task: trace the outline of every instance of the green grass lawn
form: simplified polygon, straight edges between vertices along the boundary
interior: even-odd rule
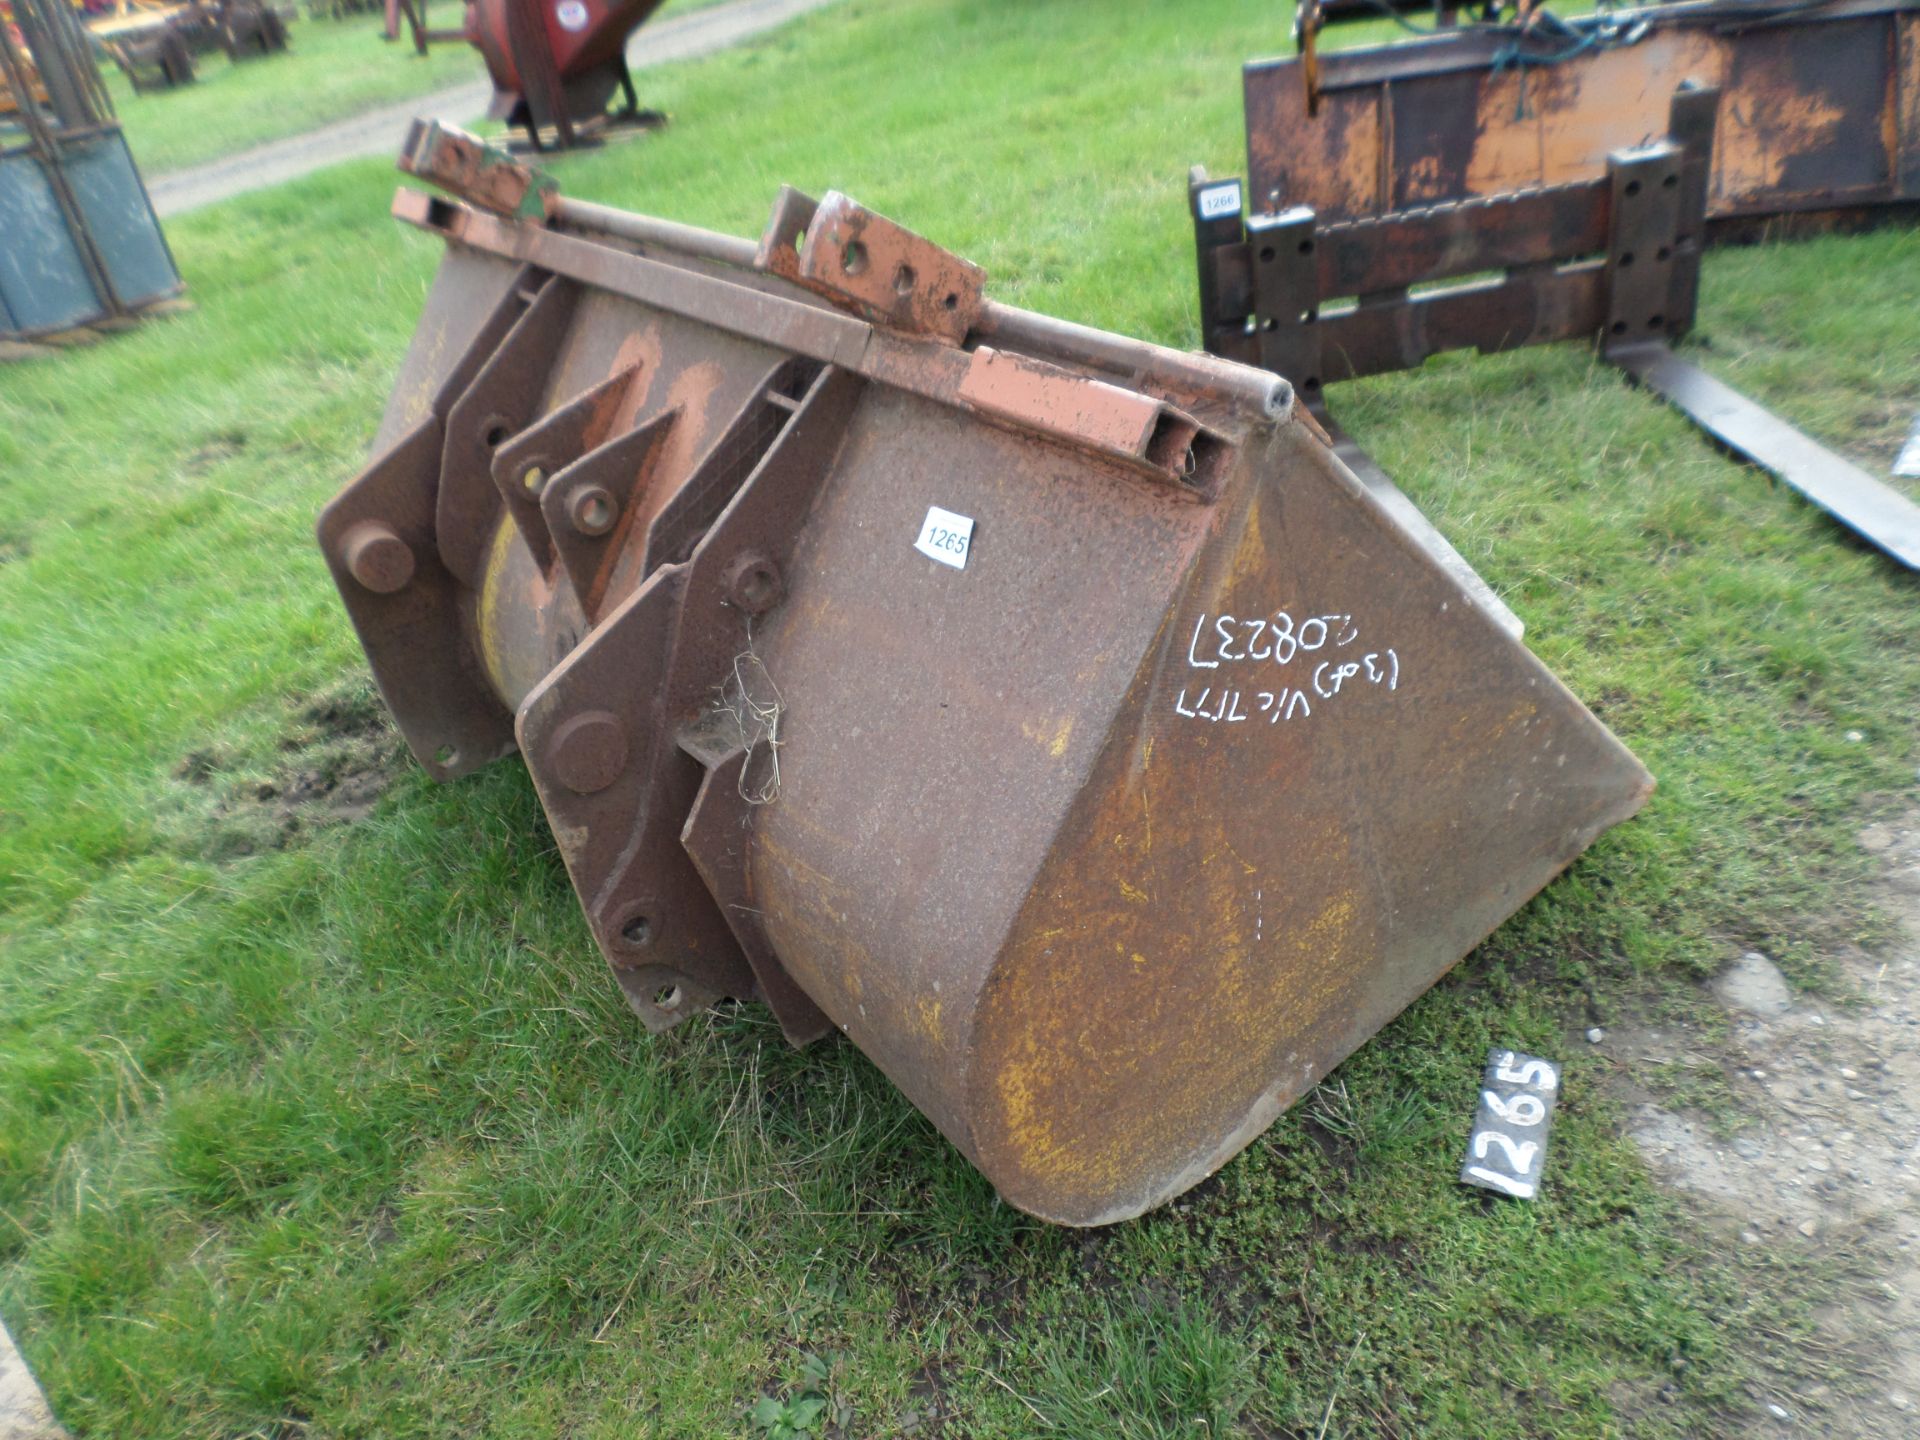
[[[378,12],[316,20],[302,12],[289,22],[289,51],[284,54],[234,65],[218,50],[197,58],[197,82],[177,90],[135,94],[120,69],[103,61],[102,69],[138,164],[149,177],[204,163],[257,145],[305,132],[372,108],[486,79],[485,67],[476,49],[457,41],[431,45],[426,56],[417,55],[405,30],[399,42],[385,41]],[[459,28],[461,12],[454,0],[430,0],[428,22],[436,28]],[[649,24],[706,8],[725,0],[668,0]]]
[[[1013,1213],[853,1047],[790,1051],[763,1010],[736,1007],[649,1040],[604,974],[521,766],[438,788],[399,760],[310,532],[316,508],[360,465],[439,249],[385,218],[394,174],[369,160],[194,214],[169,226],[197,311],[0,377],[0,1311],[79,1436],[772,1436],[779,1412],[842,1436],[1686,1436],[1744,1432],[1770,1366],[1797,1365],[1844,1386],[1850,1359],[1808,1342],[1829,1267],[1760,1248],[1725,1252],[1646,1179],[1609,1096],[1607,1054],[1577,1036],[1631,1007],[1660,1006],[1711,1031],[1693,982],[1741,946],[1766,948],[1805,986],[1831,986],[1823,952],[1887,937],[1860,898],[1852,826],[1919,800],[1920,615],[1914,583],[1573,346],[1435,365],[1334,393],[1342,417],[1529,623],[1529,643],[1653,768],[1661,787],[1643,816],[1616,831],[1217,1177],[1172,1207],[1100,1233],[1062,1232]],[[556,163],[571,194],[756,234],[779,182],[843,189],[985,265],[996,297],[1176,345],[1196,343],[1185,166],[1239,169],[1239,61],[1282,45],[1283,19],[1263,0],[1077,5],[985,0],[852,0],[737,51],[657,73],[648,89],[676,120],[665,132]],[[1897,419],[1920,405],[1920,361],[1902,323],[1920,303],[1920,235],[1894,232],[1710,257],[1701,355],[1800,422],[1884,468]],[[1501,1204],[1455,1184],[1475,1077],[1492,1041],[1566,1058],[1567,1083],[1542,1200]],[[398,776],[368,817],[329,827],[305,777],[374,765]]]

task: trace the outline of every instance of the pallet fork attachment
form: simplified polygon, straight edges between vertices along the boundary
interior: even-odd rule
[[[1672,345],[1692,328],[1697,313],[1701,248],[1706,242],[1718,93],[1689,85],[1673,95],[1666,139],[1607,155],[1603,173],[1585,179],[1330,220],[1304,204],[1269,213],[1246,213],[1239,181],[1190,176],[1204,334],[1209,351],[1288,376],[1341,444],[1343,460],[1384,496],[1397,495],[1390,480],[1325,414],[1325,388],[1338,381],[1418,366],[1435,353],[1468,347],[1484,353],[1569,339],[1590,339],[1604,359],[1678,408],[1717,441],[1768,471],[1905,567],[1920,568],[1920,506],[1678,355]]]

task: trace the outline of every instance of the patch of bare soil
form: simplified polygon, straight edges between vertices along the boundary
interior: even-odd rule
[[[309,728],[282,741],[282,750],[291,757],[277,784],[264,787],[258,798],[273,802],[281,816],[294,818],[317,807],[339,822],[363,818],[395,779],[403,760],[400,742],[384,710],[370,693],[362,691],[346,697],[317,702],[304,713]]]
[[[226,460],[234,458],[244,452],[249,438],[244,431],[232,430],[221,432],[211,437],[188,456],[183,468],[187,475],[200,475]]]
[[[308,831],[366,817],[404,767],[404,750],[377,698],[368,690],[353,690],[314,701],[301,711],[293,728],[279,741],[278,755],[267,764],[209,749],[194,750],[175,767],[174,778],[208,791],[199,828],[201,847],[220,860],[284,848]]]
[[[1835,957],[1856,1002],[1825,1004],[1792,989],[1767,957],[1750,951],[1716,979],[1711,989],[1731,1020],[1731,1038],[1721,1055],[1703,1055],[1707,1043],[1685,1029],[1616,1025],[1605,1039],[1631,1077],[1663,1067],[1726,1066],[1747,1122],[1730,1137],[1705,1116],[1645,1100],[1630,1115],[1631,1136],[1656,1174],[1695,1201],[1711,1226],[1742,1246],[1811,1247],[1866,1276],[1860,1292],[1828,1305],[1820,1322],[1839,1354],[1867,1357],[1856,1387],[1811,1385],[1803,1392],[1756,1396],[1760,1432],[1837,1438],[1920,1436],[1920,811],[1896,825],[1870,825],[1858,836],[1862,847],[1883,857],[1882,898],[1905,922],[1906,937],[1891,953],[1875,956],[1855,951]]]

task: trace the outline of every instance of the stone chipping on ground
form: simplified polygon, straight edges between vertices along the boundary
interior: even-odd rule
[[[67,1432],[57,1424],[38,1385],[4,1325],[0,1323],[0,1440],[67,1440]]]
[[[1882,859],[1882,898],[1905,924],[1905,938],[1886,955],[1847,952],[1834,957],[1858,1003],[1832,1004],[1795,991],[1768,956],[1748,951],[1714,980],[1711,991],[1728,1013],[1734,1088],[1748,1119],[1730,1138],[1708,1119],[1645,1102],[1630,1115],[1630,1134],[1658,1177],[1691,1196],[1745,1246],[1816,1246],[1846,1258],[1871,1259],[1872,1293],[1862,1302],[1828,1306],[1821,1323],[1838,1344],[1879,1357],[1884,1371],[1857,1397],[1818,1387],[1806,1395],[1757,1396],[1761,1433],[1851,1437],[1920,1437],[1920,811],[1899,823],[1870,825],[1858,835],[1862,848]],[[1713,1064],[1688,1029],[1615,1027],[1610,1038],[1627,1072]]]

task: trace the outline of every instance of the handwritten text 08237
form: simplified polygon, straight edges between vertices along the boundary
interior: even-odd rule
[[[1193,675],[1175,699],[1174,709],[1180,717],[1227,724],[1262,718],[1271,724],[1311,716],[1316,703],[1323,706],[1344,692],[1365,684],[1395,691],[1400,682],[1401,658],[1395,648],[1361,649],[1361,629],[1350,612],[1315,613],[1298,620],[1286,609],[1258,617],[1201,614],[1194,625],[1186,655],[1190,671],[1227,671],[1207,676]],[[1257,671],[1267,667],[1285,673],[1271,680]]]

